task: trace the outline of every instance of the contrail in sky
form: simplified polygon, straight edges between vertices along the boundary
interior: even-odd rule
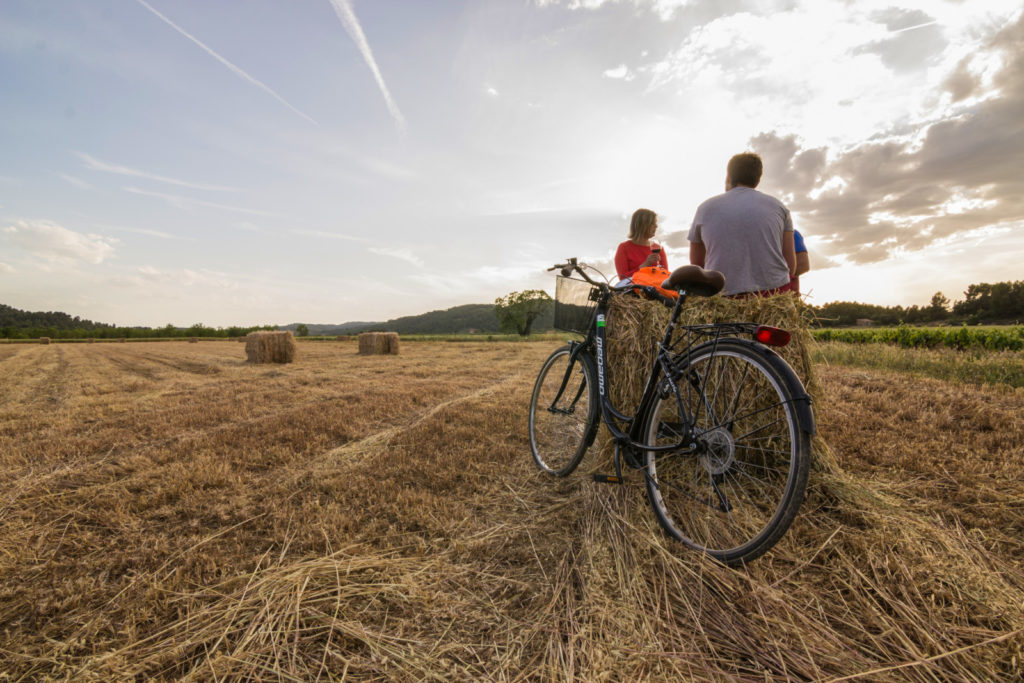
[[[356,45],[375,78],[386,104],[400,131],[404,133],[406,129],[405,119],[393,100],[381,74],[369,45],[358,21],[350,4],[350,0],[329,0],[346,30]]]
[[[889,31],[890,34],[900,33],[931,26],[940,23],[936,20],[911,26],[899,29]]]
[[[202,190],[226,192],[237,192],[239,188],[206,184],[194,183],[154,174],[128,167],[115,165],[101,161],[81,152],[74,152],[85,164],[86,168],[110,173],[147,179],[183,187]]]
[[[135,0],[141,5],[178,32],[190,40],[220,62],[233,72],[249,82],[265,91],[282,104],[306,120],[319,127],[319,123],[289,103],[268,86],[248,74],[243,70],[224,58],[190,34],[178,26],[143,0]]]

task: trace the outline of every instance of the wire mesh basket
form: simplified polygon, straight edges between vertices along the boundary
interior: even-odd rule
[[[556,290],[554,314],[554,328],[561,330],[586,335],[592,326],[597,306],[597,288],[585,281],[568,277],[556,276]]]

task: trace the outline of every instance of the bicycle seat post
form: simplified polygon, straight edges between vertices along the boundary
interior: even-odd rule
[[[670,317],[669,323],[666,328],[664,337],[662,342],[662,346],[667,348],[670,344],[678,318],[681,312],[683,304],[687,296],[686,290],[679,290],[679,295],[676,299]]]

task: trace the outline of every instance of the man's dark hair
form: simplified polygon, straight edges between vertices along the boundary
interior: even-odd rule
[[[748,152],[735,155],[730,160],[727,168],[728,174],[733,184],[747,186],[753,188],[757,187],[761,178],[763,171],[763,165],[762,160],[758,154]]]

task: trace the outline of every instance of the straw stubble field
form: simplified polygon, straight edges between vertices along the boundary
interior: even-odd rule
[[[625,487],[595,486],[586,475],[606,457],[592,452],[576,475],[556,482],[534,471],[524,430],[530,386],[551,344],[406,344],[400,356],[358,356],[355,342],[302,343],[295,364],[248,366],[237,343],[202,342],[195,344],[0,346],[0,670],[13,680],[62,679],[466,680],[570,679],[823,680],[986,680],[1020,678],[1024,622],[1024,482],[1024,394],[870,371],[818,366],[820,429],[842,470],[812,474],[810,495],[790,532],[775,550],[746,569],[729,570],[677,549],[660,534],[637,480]]]

